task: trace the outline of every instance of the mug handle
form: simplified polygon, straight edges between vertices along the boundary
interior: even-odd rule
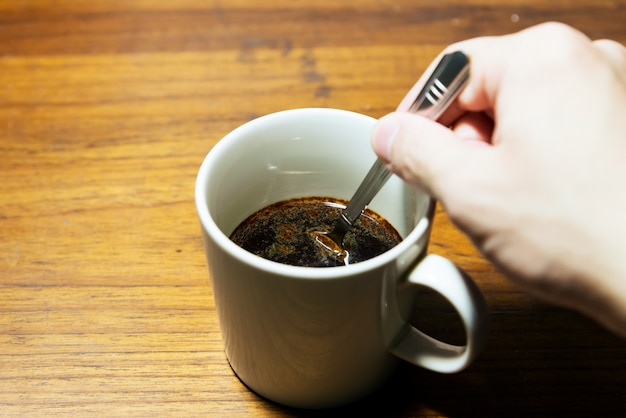
[[[447,299],[458,312],[465,328],[466,336],[466,346],[457,346],[442,342],[427,335],[411,325],[407,326],[406,333],[390,351],[398,357],[423,368],[442,373],[454,373],[462,370],[470,364],[486,343],[488,332],[488,320],[486,304],[483,295],[470,277],[449,260],[438,255],[430,254],[423,259],[408,275],[406,285],[411,286],[419,285],[432,289]]]

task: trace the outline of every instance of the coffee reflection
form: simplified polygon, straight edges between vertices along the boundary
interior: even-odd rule
[[[327,248],[319,239],[319,233],[331,231],[347,202],[336,198],[314,196],[285,200],[266,207],[248,217],[231,234],[230,239],[246,250],[261,257],[277,262],[296,266],[315,267],[334,267],[358,263],[379,255],[392,248],[402,240],[401,236],[391,224],[372,210],[366,209],[344,238],[344,248],[349,255],[345,259]]]

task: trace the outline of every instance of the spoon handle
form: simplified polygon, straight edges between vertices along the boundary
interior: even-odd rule
[[[457,51],[443,56],[441,60],[410,107],[408,111],[433,120],[438,120],[438,119],[458,95],[469,79],[470,72],[469,63],[469,59],[463,52]]]
[[[469,79],[469,59],[464,53],[457,51],[443,56],[441,60],[410,107],[408,111],[433,120],[438,119],[458,95]],[[377,159],[344,210],[341,215],[342,221],[352,225],[377,193],[384,185],[392,173],[386,169],[383,162]]]
[[[351,225],[353,224],[373,198],[384,185],[390,177],[392,173],[386,168],[380,159],[376,159],[366,176],[342,213],[342,217]]]

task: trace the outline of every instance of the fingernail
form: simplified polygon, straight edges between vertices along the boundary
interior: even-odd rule
[[[399,130],[399,124],[393,116],[385,116],[379,120],[375,126],[372,137],[372,145],[379,158],[385,162],[389,162],[390,158],[390,150]]]

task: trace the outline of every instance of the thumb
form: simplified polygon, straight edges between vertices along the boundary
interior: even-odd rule
[[[372,145],[379,158],[387,164],[387,168],[407,182],[419,188],[445,204],[447,194],[454,193],[454,189],[462,188],[468,179],[466,173],[469,161],[476,162],[477,155],[485,144],[477,141],[470,141],[462,139],[450,129],[438,123],[420,116],[408,113],[396,112],[383,117],[377,122],[372,135]]]

